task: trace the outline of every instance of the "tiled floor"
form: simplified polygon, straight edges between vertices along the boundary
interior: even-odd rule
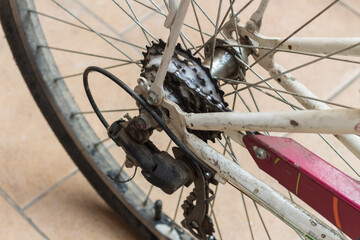
[[[92,188],[73,163],[57,140],[31,96],[18,70],[6,41],[2,29],[0,29],[0,102],[2,107],[0,113],[0,217],[0,240],[29,239],[136,239],[134,235],[126,229],[121,220],[117,217]]]
[[[123,223],[95,192],[80,173],[65,152],[50,129],[32,98],[14,62],[3,33],[0,28],[0,171],[0,240],[27,239],[135,239],[134,235],[128,231]],[[359,73],[359,69],[348,68],[343,72],[349,79]],[[359,10],[359,0],[349,0],[345,1]],[[346,5],[343,10],[343,17],[351,17],[351,10],[347,9]],[[360,35],[359,26],[354,26],[356,35]],[[320,94],[325,91],[323,85],[318,85]],[[281,5],[283,1],[280,0],[276,2]],[[332,90],[327,88],[326,93]],[[279,21],[280,25],[285,23]],[[126,25],[126,21],[121,24]],[[228,209],[224,212],[232,210]]]

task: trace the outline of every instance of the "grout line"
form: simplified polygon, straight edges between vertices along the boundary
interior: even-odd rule
[[[123,29],[119,34],[121,36],[125,35],[128,32],[134,28],[138,27],[136,23],[131,23],[128,27]],[[157,14],[155,11],[152,11],[145,14],[145,15],[139,18],[139,22],[141,23],[145,21],[151,17]],[[163,8],[164,6],[164,4],[162,4],[158,7]]]
[[[82,8],[83,8],[83,10],[92,16],[101,24],[115,34],[120,37],[123,37],[124,34],[133,28],[137,26],[136,23],[132,23],[128,28],[126,28],[120,32],[119,32],[115,29],[109,24],[99,17],[94,11],[90,9],[86,6],[80,1],[78,0],[74,0],[74,2]],[[143,22],[144,21],[150,17],[156,14],[156,12],[152,11],[139,18],[139,22]],[[161,3],[160,8],[163,8],[164,4],[162,4]]]
[[[23,211],[25,211],[38,201],[47,195],[53,190],[65,182],[77,173],[79,172],[79,169],[77,168],[71,172],[63,178],[49,188],[43,192],[41,193],[37,196],[24,205],[21,209]]]
[[[31,225],[43,238],[48,240],[49,239],[43,231],[33,222],[31,218],[24,213],[24,212],[14,200],[0,187],[0,194],[15,210]]]
[[[115,30],[112,26],[107,23],[102,19],[93,11],[86,6],[80,1],[78,0],[74,0],[74,2],[78,5],[86,12],[92,16],[102,25],[108,29],[115,34],[119,36],[121,36],[121,34],[119,34],[117,30]]]
[[[338,88],[339,89],[334,90],[329,96],[325,98],[327,102],[332,100],[344,91],[348,87],[358,79],[360,78],[360,72],[359,72],[355,74],[356,75],[352,77]]]
[[[325,98],[326,101],[330,101],[337,97],[340,94],[348,87],[358,79],[360,78],[360,73],[359,71],[356,75],[351,78],[337,89],[332,92],[329,96]],[[286,137],[290,135],[292,133],[284,133],[286,134],[282,134],[281,137]]]
[[[341,0],[339,2],[339,4],[340,4],[347,9],[359,17],[360,17],[360,12],[352,7],[347,3]]]

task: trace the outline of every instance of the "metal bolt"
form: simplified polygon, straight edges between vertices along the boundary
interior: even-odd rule
[[[127,112],[124,116],[124,118],[125,118],[130,121],[131,119],[132,121],[132,119],[128,113]]]
[[[154,205],[155,213],[154,220],[157,221],[161,220],[162,212],[162,201],[160,200],[156,200]]]
[[[321,234],[321,237],[324,238],[327,236],[325,234]]]
[[[211,237],[210,235],[208,239],[211,240],[215,240],[215,238],[212,234]]]
[[[152,104],[153,105],[157,104],[158,103],[158,99],[157,95],[153,92],[149,92],[148,95],[147,99],[148,103]]]
[[[253,149],[257,158],[262,160],[266,159],[268,155],[266,151],[264,149],[254,146]]]
[[[311,225],[316,226],[317,225],[315,221],[314,220],[310,220],[311,224]]]
[[[205,172],[205,176],[208,180],[211,176],[211,174],[209,172]]]
[[[246,29],[250,32],[254,32],[255,28],[254,29],[253,23],[248,22],[246,25]]]
[[[199,226],[200,225],[196,222],[198,221],[193,220],[191,223],[193,227],[198,228]]]
[[[135,123],[135,127],[140,130],[142,130],[146,128],[146,123],[143,119],[138,117],[137,119],[136,117]]]

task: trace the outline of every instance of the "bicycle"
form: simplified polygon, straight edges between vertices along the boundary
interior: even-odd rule
[[[249,21],[243,24],[237,19],[253,6],[253,0],[245,3],[232,2],[227,8],[221,4],[215,10],[216,21],[212,22],[206,12],[214,9],[209,6],[201,7],[197,1],[182,1],[177,12],[174,0],[160,5],[153,1],[113,2],[114,6],[140,29],[127,28],[125,32],[132,31],[130,36],[143,36],[130,42],[96,30],[73,13],[73,7],[66,8],[56,0],[49,1],[77,21],[62,20],[38,9],[49,7],[46,2],[39,1],[37,7],[30,1],[1,1],[1,11],[2,23],[19,66],[37,103],[64,147],[83,173],[112,208],[126,218],[144,239],[161,238],[187,239],[192,237],[161,210],[161,202],[153,202],[149,199],[154,184],[168,194],[179,190],[181,196],[185,187],[194,181],[195,187],[182,205],[185,221],[180,224],[198,238],[214,238],[213,232],[219,233],[213,208],[219,183],[229,182],[242,192],[241,197],[246,207],[246,201],[243,193],[254,200],[254,211],[258,214],[261,233],[254,232],[248,217],[248,236],[270,237],[271,230],[264,223],[262,215],[268,216],[257,205],[263,206],[296,231],[300,238],[315,239],[347,239],[337,228],[343,229],[351,238],[356,239],[356,223],[340,221],[338,207],[342,199],[339,192],[336,201],[331,202],[336,210],[332,219],[310,200],[306,202],[317,210],[332,223],[323,223],[324,218],[310,214],[301,200],[295,199],[303,208],[292,202],[296,195],[303,199],[299,182],[303,180],[299,172],[295,172],[295,186],[287,186],[281,174],[277,178],[271,170],[266,171],[286,187],[276,186],[283,192],[285,188],[291,191],[290,200],[272,189],[240,167],[236,154],[241,151],[233,147],[234,142],[246,146],[259,166],[265,159],[277,166],[293,159],[286,154],[278,157],[276,143],[287,146],[293,151],[300,146],[287,139],[268,137],[266,132],[300,132],[350,134],[355,135],[337,136],[359,157],[358,112],[347,105],[320,100],[289,74],[299,67],[286,71],[274,62],[274,53],[289,52],[316,57],[299,68],[325,59],[346,64],[358,64],[357,59],[340,57],[336,55],[359,55],[359,38],[337,41],[330,39],[301,39],[291,37],[321,15],[339,5],[338,0],[324,6],[316,15],[294,32],[282,39],[263,37],[259,32],[268,1],[262,0],[250,14]],[[75,102],[66,86],[71,78],[82,77],[85,67],[96,64],[73,58],[75,62],[80,64],[82,71],[67,75],[61,74],[68,66],[59,70],[55,62],[67,52],[79,55],[86,54],[77,50],[61,48],[47,43],[41,29],[39,18],[43,18],[42,27],[51,32],[56,22],[96,35],[99,39],[92,39],[93,46],[104,40],[108,45],[93,48],[106,52],[109,46],[122,54],[124,58],[109,57],[101,53],[87,55],[122,63],[107,66],[115,75],[96,67],[87,68],[84,75],[85,89],[97,114],[106,128],[107,134],[92,118],[87,116],[85,101]],[[284,97],[285,94],[294,96],[304,108],[317,109],[328,109],[327,104],[346,109],[302,112],[245,113],[232,113],[226,102],[233,99],[231,108],[237,108],[235,99],[243,101],[246,94],[252,102],[257,90],[294,109],[302,111],[302,107]],[[116,103],[109,100],[109,92],[118,90],[110,87],[93,101],[87,82],[89,75],[93,70],[101,73],[120,85],[138,102],[117,111]],[[193,11],[193,25],[185,22],[180,38],[181,45],[176,46],[177,41],[169,38],[167,44],[154,36],[144,25],[155,15],[167,15],[163,9],[170,8],[165,24],[173,30],[182,25],[181,10],[186,8],[186,2]],[[126,150],[126,154],[116,152],[117,156],[126,160],[119,163],[110,153],[116,151],[107,139],[113,139],[115,143]],[[144,183],[136,173],[136,168],[141,168],[144,176],[151,184],[149,192],[145,194],[140,188]],[[70,30],[69,37],[50,39],[55,45],[74,38],[74,30]],[[156,142],[160,134],[155,130],[165,130],[172,140]],[[169,80],[165,83],[166,99],[162,95],[159,71]],[[284,87],[285,91],[266,86],[273,79]],[[115,122],[110,126],[102,115],[111,111]],[[259,65],[270,73],[270,78],[262,78],[259,74]],[[292,168],[281,168],[285,171],[294,171],[303,167],[295,160]],[[115,76],[127,76],[130,89]],[[190,30],[197,33],[197,40],[191,42],[188,37]],[[128,103],[132,98],[121,95],[115,98]],[[119,112],[124,110],[132,113],[119,120]],[[172,142],[177,143],[172,155],[167,154]],[[98,84],[104,85],[104,78],[97,74]],[[355,168],[350,166],[352,176],[359,176]],[[223,147],[223,155],[211,148]],[[249,82],[250,74],[261,81]],[[254,100],[254,108],[258,110],[263,107]],[[144,19],[140,22],[137,12],[143,13]],[[164,31],[160,39],[167,39],[168,34]],[[173,65],[161,64],[166,58]],[[199,24],[205,20],[211,23],[204,26]],[[297,154],[302,154],[306,149],[301,148]],[[136,11],[132,7],[136,4],[140,9]],[[211,38],[214,31],[218,38]],[[316,159],[311,152],[304,152]],[[307,184],[308,187],[324,186]],[[81,94],[75,90],[76,98]],[[80,4],[75,1],[68,5]],[[303,176],[311,176],[302,171]],[[357,185],[354,181],[354,194]],[[85,45],[80,42],[79,49]],[[246,217],[249,210],[245,207]],[[78,44],[71,41],[71,46]]]

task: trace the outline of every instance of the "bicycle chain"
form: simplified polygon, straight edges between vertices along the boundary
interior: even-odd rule
[[[168,71],[163,84],[166,97],[178,105],[184,112],[193,113],[223,112],[230,111],[227,107],[228,105],[223,99],[224,92],[219,89],[217,79],[211,76],[209,69],[202,64],[200,58],[195,58],[192,54],[190,50],[184,50],[179,43],[175,49],[174,54],[169,65]],[[154,82],[157,70],[160,64],[166,44],[161,39],[158,43],[152,43],[152,46],[147,46],[147,52],[143,52],[144,59],[141,62],[143,66],[141,76],[147,79],[150,85]],[[201,131],[189,131],[203,140],[213,140],[219,136],[219,132]]]

